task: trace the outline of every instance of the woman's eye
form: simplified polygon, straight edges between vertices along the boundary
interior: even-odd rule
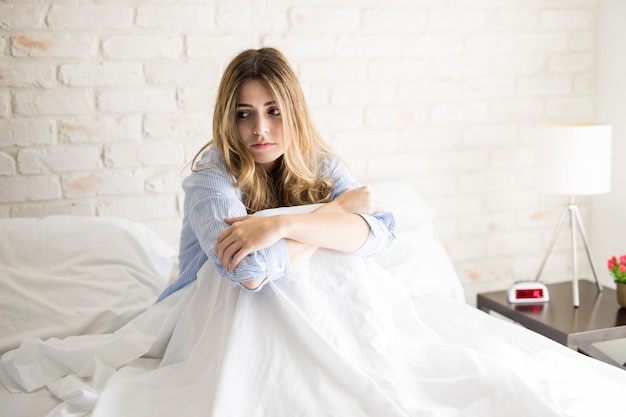
[[[250,115],[250,113],[246,111],[240,111],[238,112],[237,113],[237,118],[240,119],[245,119],[249,117]]]
[[[275,108],[268,110],[268,114],[276,116],[279,116],[281,114],[279,109]]]

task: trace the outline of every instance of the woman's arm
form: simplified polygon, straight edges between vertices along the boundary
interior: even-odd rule
[[[287,239],[290,258],[306,253],[310,255],[313,251],[306,251],[290,242],[296,242],[312,248],[320,247],[350,253],[357,251],[366,241],[370,232],[370,227],[363,217],[355,212],[371,214],[380,210],[380,205],[366,186],[344,192],[331,202],[308,214],[280,215],[269,217],[261,217],[247,216],[224,219],[231,226],[219,235],[216,242],[216,252],[223,265],[228,265],[228,270],[233,271],[248,254],[271,245],[281,239]]]

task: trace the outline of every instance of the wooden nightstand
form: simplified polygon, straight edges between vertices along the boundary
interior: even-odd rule
[[[550,295],[550,301],[542,304],[508,304],[506,291],[477,294],[477,307],[488,313],[492,311],[497,313],[532,330],[571,348],[614,365],[623,366],[603,355],[597,354],[593,344],[598,342],[626,338],[626,309],[622,309],[617,303],[615,291],[605,287],[602,292],[598,292],[595,284],[589,281],[579,280],[580,304],[578,308],[573,308],[572,293],[572,282],[567,282],[547,285]]]

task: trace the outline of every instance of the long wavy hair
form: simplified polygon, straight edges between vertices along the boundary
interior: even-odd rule
[[[208,146],[213,144],[219,149],[229,171],[235,179],[237,185],[242,191],[246,208],[249,213],[269,208],[319,203],[329,201],[333,184],[331,178],[323,178],[319,170],[319,161],[334,154],[331,148],[323,139],[313,122],[299,82],[294,72],[284,55],[274,48],[263,48],[256,50],[252,49],[243,51],[232,60],[223,74],[217,95],[213,121],[213,139],[201,148],[193,159],[192,168],[195,172],[195,161]],[[243,84],[251,80],[257,80],[263,83],[275,97],[281,113],[285,146],[284,153],[276,162],[277,167],[269,172],[255,162],[240,138],[237,127],[236,106],[240,90]]]

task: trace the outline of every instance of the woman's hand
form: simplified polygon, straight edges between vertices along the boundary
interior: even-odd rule
[[[345,191],[329,204],[333,205],[341,211],[347,213],[353,213],[374,214],[383,210],[384,208],[382,202],[376,198],[368,186],[363,186],[355,189]]]
[[[282,238],[281,229],[280,216],[262,217],[248,215],[245,216],[223,219],[230,226],[217,237],[216,244],[216,252],[224,268],[233,272],[238,264],[249,254],[253,252],[270,246]]]

